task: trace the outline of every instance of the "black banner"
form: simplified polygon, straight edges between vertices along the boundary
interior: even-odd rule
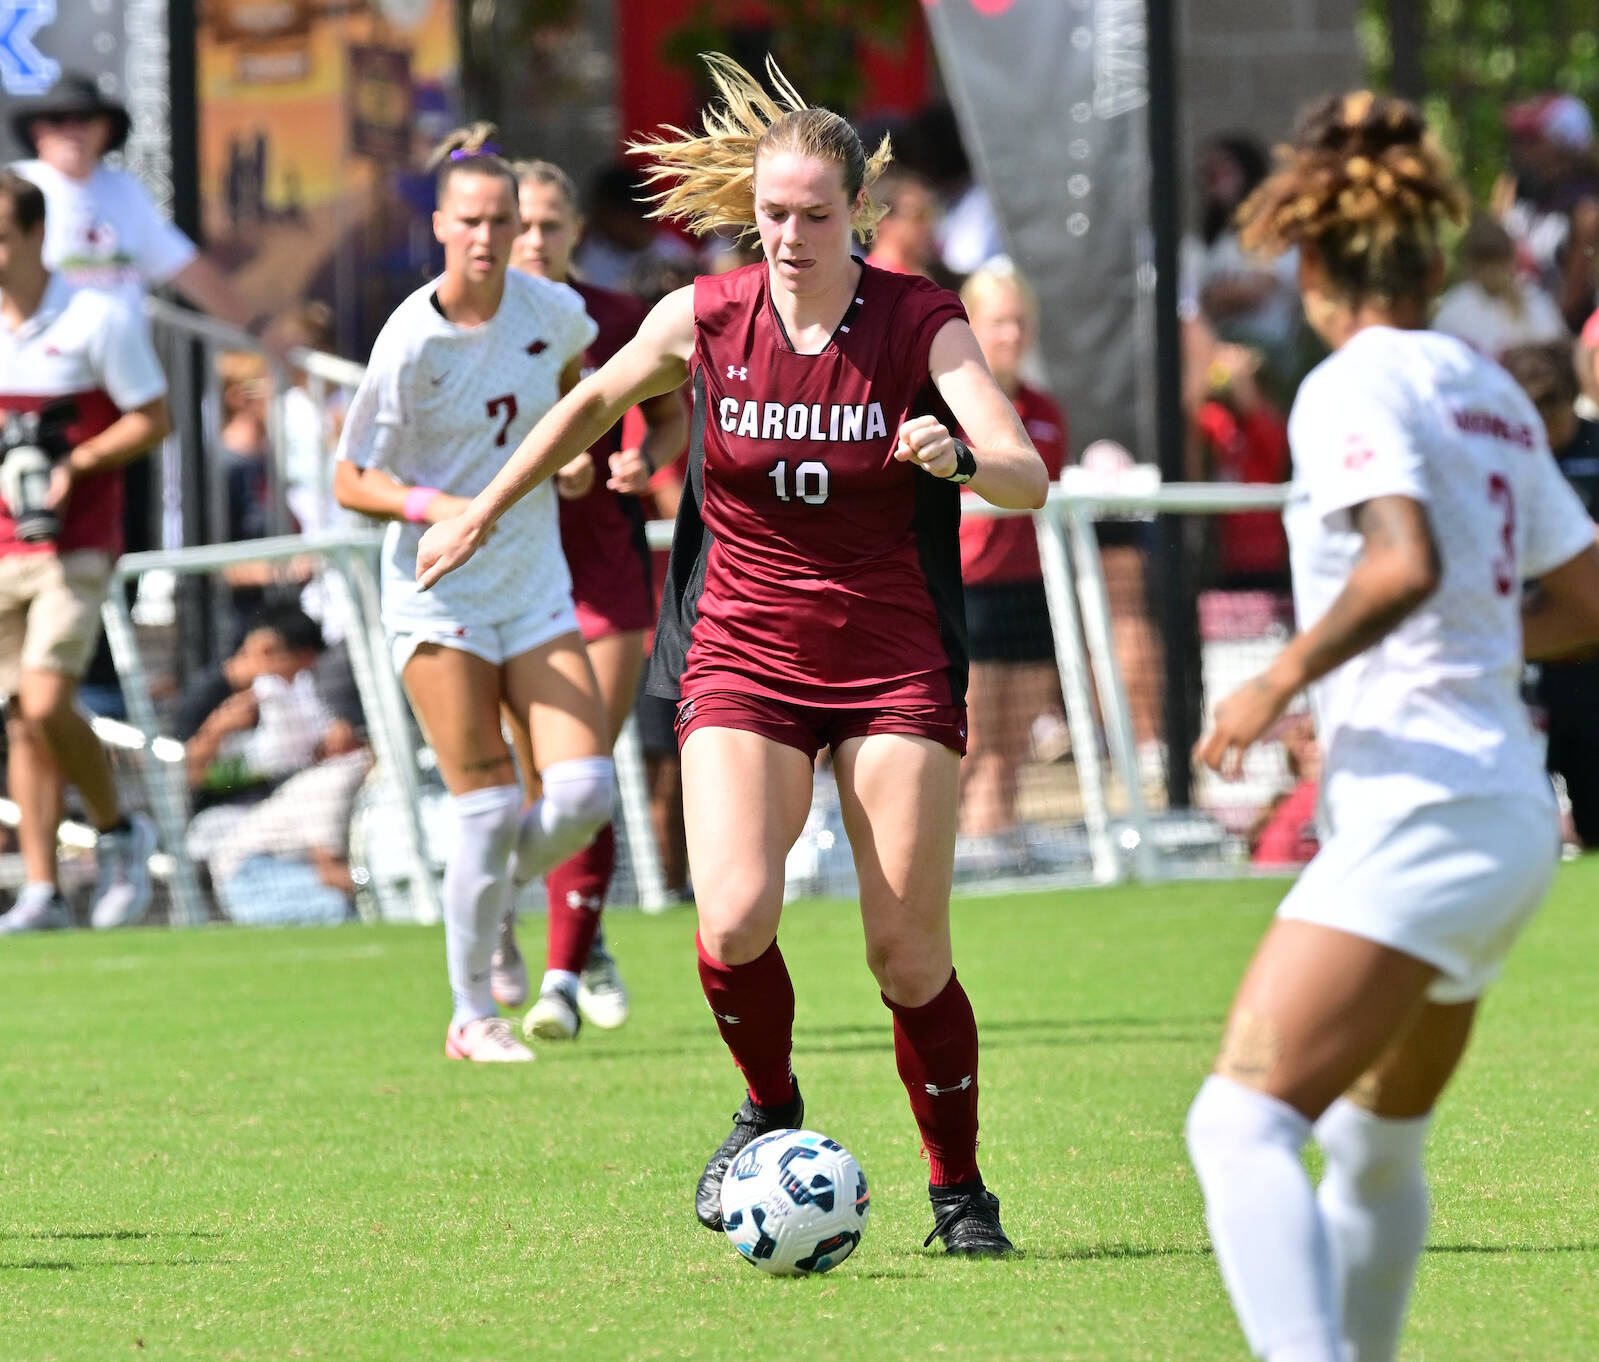
[[[1040,343],[1055,393],[1067,410],[1075,450],[1098,438],[1116,439],[1146,462],[1156,458],[1150,373],[1153,269],[1149,262],[1146,34],[1144,0],[923,0],[945,79],[979,177],[990,193],[1011,255],[1038,292],[1041,310]]]

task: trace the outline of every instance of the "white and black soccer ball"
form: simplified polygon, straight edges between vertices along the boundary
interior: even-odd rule
[[[744,1259],[773,1275],[792,1276],[826,1272],[848,1258],[863,1237],[870,1205],[866,1180],[858,1162],[841,1144],[813,1131],[788,1129],[765,1134],[741,1151],[727,1171],[722,1184],[721,1201],[724,1231]]]

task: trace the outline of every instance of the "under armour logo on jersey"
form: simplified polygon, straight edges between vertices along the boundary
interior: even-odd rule
[[[972,1081],[971,1075],[966,1075],[956,1084],[946,1087],[940,1087],[931,1083],[924,1084],[925,1089],[928,1094],[935,1097],[964,1091],[970,1088]]]
[[[747,381],[748,375],[748,367],[729,364],[726,370],[726,377],[729,379],[736,379],[742,381]]]
[[[0,80],[6,93],[16,97],[35,96],[47,93],[57,80],[61,69],[59,63],[39,50],[34,41],[38,31],[56,19],[56,0],[0,0]]]
[[[535,356],[540,354],[548,348],[548,343],[542,339],[535,339],[527,345],[526,350],[527,354]]]

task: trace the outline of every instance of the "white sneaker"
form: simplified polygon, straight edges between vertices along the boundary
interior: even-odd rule
[[[604,946],[598,942],[592,947],[579,979],[576,1002],[583,1019],[599,1029],[611,1030],[621,1027],[628,1019],[630,1013],[629,996],[619,973],[615,960]]]
[[[473,1020],[459,1027],[452,1025],[447,1030],[445,1053],[448,1058],[484,1062],[532,1062],[535,1058],[533,1051],[516,1039],[506,1019],[496,1016]]]
[[[73,925],[70,905],[54,886],[24,886],[17,897],[12,908],[0,917],[0,934],[15,934],[33,931],[66,929]]]
[[[128,829],[101,834],[95,844],[98,873],[90,917],[91,925],[98,929],[116,928],[138,922],[147,912],[153,894],[148,862],[157,846],[156,830],[150,819],[141,812],[130,815]]]
[[[519,1008],[527,1003],[530,992],[529,972],[526,962],[519,949],[515,934],[514,916],[502,922],[496,947],[491,964],[491,993],[496,1003],[504,1007]]]
[[[529,1040],[564,1041],[575,1039],[580,1029],[581,1021],[574,998],[561,990],[552,988],[543,992],[525,1017],[522,1026],[524,1036]]]

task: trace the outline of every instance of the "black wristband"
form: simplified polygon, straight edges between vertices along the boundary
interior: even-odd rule
[[[963,485],[970,482],[976,471],[976,461],[971,449],[960,439],[951,439],[956,456],[956,468],[945,480]]]

